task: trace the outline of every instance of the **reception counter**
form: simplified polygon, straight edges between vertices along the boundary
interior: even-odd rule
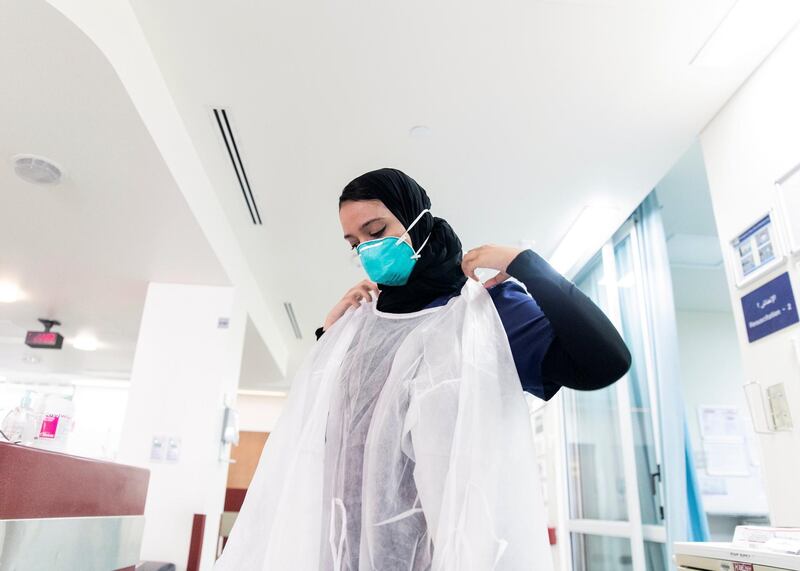
[[[138,562],[144,523],[144,510],[149,478],[149,470],[114,463],[89,459],[0,442],[0,571],[44,569],[51,571],[80,569],[86,571],[132,570]]]

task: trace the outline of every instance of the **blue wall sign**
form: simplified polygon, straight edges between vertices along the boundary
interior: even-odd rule
[[[741,298],[742,307],[749,341],[753,342],[799,321],[798,315],[789,275],[788,273],[784,273]]]

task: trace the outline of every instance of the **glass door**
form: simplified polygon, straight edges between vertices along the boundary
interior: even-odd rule
[[[568,514],[566,519],[571,543],[572,568],[576,571],[662,571],[667,569],[660,480],[661,452],[659,445],[657,408],[654,401],[656,378],[643,282],[644,276],[635,222],[631,221],[624,226],[576,278],[576,285],[602,308],[621,332],[633,355],[633,366],[626,376],[606,389],[589,392],[566,390],[563,399]]]

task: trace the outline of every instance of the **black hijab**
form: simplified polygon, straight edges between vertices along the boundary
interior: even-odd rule
[[[461,270],[462,248],[460,240],[448,223],[444,219],[425,214],[409,232],[414,249],[418,248],[430,233],[430,238],[422,250],[406,285],[402,286],[379,285],[381,292],[376,303],[379,310],[394,313],[408,313],[422,309],[441,296],[458,293],[467,279]],[[339,200],[339,205],[347,201],[370,200],[379,199],[407,229],[422,211],[432,206],[425,190],[414,180],[399,170],[385,168],[366,173],[350,182],[344,189]]]

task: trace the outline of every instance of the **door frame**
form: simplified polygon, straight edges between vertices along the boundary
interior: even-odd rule
[[[644,524],[642,520],[635,452],[635,435],[631,403],[630,376],[627,372],[615,385],[615,392],[625,488],[625,498],[628,515],[628,521],[599,520],[570,517],[569,478],[565,399],[558,404],[561,418],[558,429],[559,464],[562,468],[556,488],[559,499],[559,525],[563,539],[560,557],[570,571],[575,569],[571,534],[575,533],[629,539],[633,571],[647,571],[645,541],[667,545],[667,534],[663,522],[659,525]],[[575,275],[578,279],[597,264],[601,265],[608,307],[602,308],[618,331],[622,332],[622,315],[615,247],[628,237],[631,241],[633,269],[641,285],[637,289],[636,303],[639,316],[646,321],[642,325],[646,379],[651,416],[654,454],[658,465],[663,465],[661,442],[659,408],[657,404],[657,381],[649,313],[643,285],[644,275],[636,219],[630,218]],[[656,495],[660,505],[663,497],[663,483],[659,481],[656,487]]]

